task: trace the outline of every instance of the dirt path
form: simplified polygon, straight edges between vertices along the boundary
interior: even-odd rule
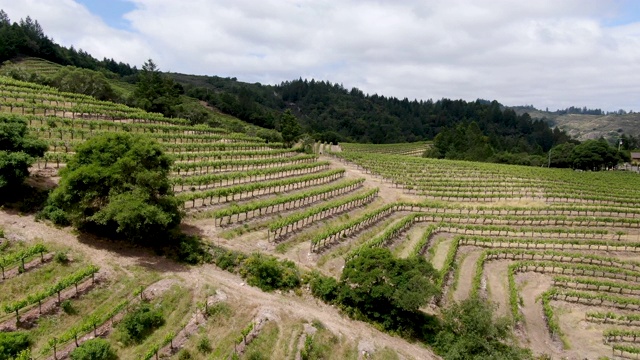
[[[221,270],[212,265],[188,268],[158,256],[153,255],[141,249],[128,247],[122,244],[89,237],[80,237],[70,233],[70,229],[58,229],[33,220],[33,216],[21,216],[0,211],[0,224],[7,233],[14,233],[22,237],[28,242],[37,237],[72,248],[81,253],[107,273],[113,272],[115,268],[124,269],[128,266],[137,265],[161,272],[164,277],[179,277],[184,285],[192,288],[201,289],[208,283],[229,294],[229,300],[273,309],[281,313],[308,320],[318,319],[329,329],[336,334],[343,334],[351,340],[365,339],[369,340],[380,348],[390,347],[410,358],[425,359],[437,359],[433,353],[419,344],[412,344],[400,338],[391,336],[375,329],[366,323],[350,320],[336,309],[312,298],[285,294],[266,293],[256,288],[244,285],[244,281],[240,277]]]
[[[484,275],[487,285],[486,290],[490,300],[495,303],[497,307],[495,315],[498,317],[503,316],[510,316],[510,310],[508,284],[507,272],[510,261],[490,261],[485,263],[484,270]]]
[[[472,283],[473,278],[475,274],[475,269],[476,263],[481,254],[481,250],[474,250],[467,252],[465,248],[466,257],[463,260],[458,269],[459,277],[457,286],[453,294],[453,299],[458,302],[459,302],[469,297],[471,291]],[[461,255],[460,251],[458,256]]]
[[[437,241],[437,244],[434,249],[434,254],[429,260],[436,270],[442,270],[445,261],[449,250],[452,244],[453,240],[453,234],[445,233],[441,233],[436,235],[436,237],[431,241]]]
[[[240,302],[269,307],[278,313],[310,321],[317,319],[336,335],[344,335],[350,340],[355,342],[361,339],[369,340],[380,349],[387,347],[393,348],[407,357],[418,359],[437,359],[438,357],[421,345],[410,343],[400,338],[383,333],[363,322],[351,320],[339,312],[335,307],[327,305],[313,298],[306,296],[301,297],[291,294],[280,295],[273,293],[266,293],[256,288],[245,285],[243,280],[239,276],[220,270],[211,264],[191,269],[185,281],[193,282],[195,286],[202,286],[207,283],[215,283],[219,289],[227,293],[230,301]]]
[[[397,239],[394,243],[393,249],[394,256],[401,258],[407,258],[413,251],[415,247],[418,242],[422,237],[426,228],[431,224],[425,223],[417,223],[408,230],[404,235]]]
[[[548,354],[554,359],[559,359],[563,355],[561,343],[552,339],[546,325],[540,295],[551,287],[552,283],[551,279],[543,274],[533,273],[516,274],[516,284],[520,290],[519,293],[523,300],[524,305],[521,310],[524,320],[525,325],[520,344],[532,350],[535,355]]]

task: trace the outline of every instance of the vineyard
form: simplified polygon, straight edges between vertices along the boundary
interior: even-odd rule
[[[28,122],[30,132],[49,143],[49,150],[33,167],[34,176],[56,178],[57,173],[73,155],[76,146],[91,137],[110,132],[130,132],[157,140],[172,158],[171,185],[188,216],[182,225],[203,236],[210,245],[249,254],[259,252],[292,261],[301,270],[313,270],[338,278],[344,264],[367,248],[386,247],[397,257],[423,256],[438,270],[437,285],[441,291],[430,307],[433,312],[476,294],[496,303],[498,314],[510,318],[516,341],[537,355],[547,354],[552,358],[636,357],[639,353],[640,263],[640,176],[624,172],[584,172],[419,158],[429,143],[376,145],[342,144],[339,152],[335,146],[316,145],[317,153],[311,154],[229,129],[189,125],[188,120],[171,118],[50,88],[0,77],[0,111],[21,116]],[[33,339],[32,355],[34,359],[65,358],[78,345],[100,335],[114,345],[121,359],[149,359],[188,350],[194,358],[250,358],[259,352],[269,358],[296,359],[307,341],[331,348],[333,358],[364,359],[363,351],[378,358],[436,358],[428,349],[385,335],[365,324],[346,321],[336,309],[297,292],[265,293],[210,264],[189,269],[139,249],[120,249],[110,242],[94,245],[65,229],[57,229],[23,216],[2,214],[0,238],[2,281],[3,331],[27,331]],[[165,322],[141,341],[127,344],[120,329],[129,315],[148,305],[162,314]]]

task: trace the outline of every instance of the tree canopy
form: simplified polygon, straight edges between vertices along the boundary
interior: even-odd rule
[[[27,122],[22,118],[18,116],[5,114],[0,114],[0,189],[21,184],[29,174],[28,170],[30,165],[34,162],[36,157],[43,156],[47,148],[46,143],[33,137],[28,134]]]
[[[530,353],[514,345],[509,345],[510,329],[510,320],[503,317],[494,320],[494,305],[477,297],[471,297],[459,303],[455,303],[443,311],[442,328],[437,335],[434,345],[438,352],[447,360],[462,360],[475,359],[479,360],[490,359],[531,359]]]
[[[284,143],[287,147],[291,147],[300,136],[301,134],[301,128],[296,117],[292,113],[290,109],[287,109],[282,115],[280,121],[280,129]]]
[[[176,83],[171,79],[163,75],[151,58],[142,67],[141,71],[138,74],[138,80],[132,98],[133,105],[148,111],[161,113],[167,116],[173,116],[176,111],[175,107],[180,104],[179,96],[183,91],[182,86]]]
[[[568,143],[558,145],[551,149],[549,155],[550,164],[552,167],[569,168],[584,170],[596,171],[605,168],[611,168],[624,161],[628,160],[628,154],[609,145],[604,139],[599,140],[588,140],[578,144]]]
[[[401,326],[399,323],[411,317],[406,315],[417,312],[419,308],[427,303],[439,291],[434,284],[436,272],[431,265],[422,257],[413,257],[405,259],[395,258],[388,249],[381,248],[365,249],[356,257],[346,263],[342,273],[338,295],[338,301],[342,306],[356,310],[371,320],[381,323],[386,327],[396,329]]]
[[[166,237],[167,231],[178,225],[181,219],[180,203],[173,195],[168,178],[171,162],[170,157],[163,153],[161,146],[150,138],[124,133],[113,133],[94,137],[77,147],[76,154],[62,171],[60,185],[50,195],[44,214],[55,222],[70,222],[79,229],[99,232],[104,235],[115,235],[122,236],[137,242],[151,243],[155,240]]]

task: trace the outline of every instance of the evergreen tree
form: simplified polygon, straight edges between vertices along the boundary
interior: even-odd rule
[[[280,121],[280,129],[285,146],[292,147],[301,134],[301,128],[296,117],[292,113],[290,109],[287,109],[282,115]]]
[[[132,99],[134,105],[147,111],[161,113],[167,116],[173,116],[175,113],[175,108],[180,102],[179,96],[183,91],[182,87],[162,74],[157,66],[150,58],[143,66],[141,70],[138,74],[138,78]]]

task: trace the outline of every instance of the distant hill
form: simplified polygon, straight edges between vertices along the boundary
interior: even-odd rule
[[[543,119],[552,127],[556,126],[566,132],[572,137],[581,141],[603,137],[613,143],[623,134],[640,137],[640,113],[614,114],[590,115],[592,114],[559,114],[556,112],[549,112],[528,107],[511,107],[519,114],[528,113],[533,119]]]
[[[234,78],[177,74],[166,74],[177,83],[166,87],[168,95],[140,100],[140,94],[131,96],[131,85],[141,82],[141,72],[127,64],[117,63],[112,59],[97,60],[87,53],[60,46],[47,37],[37,21],[28,18],[12,23],[3,11],[0,18],[0,61],[39,57],[49,62],[26,64],[27,72],[32,69],[43,78],[33,80],[29,74],[21,74],[23,62],[16,67],[16,74],[6,74],[12,77],[53,86],[63,91],[79,92],[99,98],[143,107],[147,110],[188,119],[193,123],[208,123],[216,127],[225,126],[216,119],[218,111],[259,127],[280,130],[280,117],[284,110],[293,110],[303,130],[317,140],[328,142],[353,142],[382,144],[433,140],[443,132],[453,134],[455,151],[438,146],[438,157],[450,157],[468,147],[467,140],[482,145],[485,156],[474,160],[485,160],[494,153],[529,154],[542,155],[555,145],[569,140],[561,131],[552,129],[546,122],[532,119],[526,114],[518,114],[495,101],[479,100],[470,102],[455,99],[419,100],[400,99],[377,94],[367,94],[356,88],[347,89],[342,84],[325,81],[301,79],[270,85],[243,83]],[[273,139],[274,133],[254,128],[256,135]],[[92,72],[66,68],[56,70],[55,64],[75,66]],[[51,78],[64,71],[68,72],[58,85]],[[231,127],[235,131],[245,131],[240,126]]]

